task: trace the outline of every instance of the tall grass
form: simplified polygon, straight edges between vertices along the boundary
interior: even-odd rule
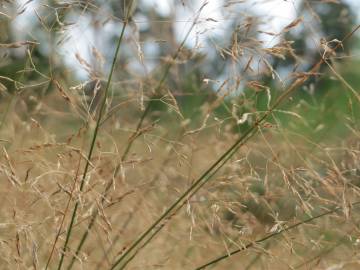
[[[348,65],[358,66],[355,50],[346,52],[360,27],[352,25],[350,32],[318,41],[314,39],[320,26],[332,23],[321,20],[314,3],[304,2],[305,15],[291,20],[278,33],[262,26],[271,19],[237,9],[245,3],[226,2],[218,5],[230,16],[225,19],[211,18],[212,3],[205,1],[200,4],[182,2],[170,9],[173,14],[167,18],[141,2],[134,17],[126,14],[120,19],[112,12],[121,9],[116,3],[92,2],[67,4],[50,1],[31,10],[28,2],[18,6],[6,2],[0,14],[9,25],[16,27],[17,20],[29,12],[37,18],[37,30],[30,30],[26,41],[18,41],[12,27],[4,28],[9,38],[0,41],[0,50],[5,62],[0,64],[2,97],[0,140],[3,155],[0,160],[1,190],[0,263],[4,269],[85,269],[295,269],[306,266],[323,268],[341,265],[356,269],[358,262],[352,259],[359,250],[358,213],[360,151],[359,138],[360,101],[355,68],[349,70]],[[91,23],[87,26],[97,38],[89,47],[92,55],[87,59],[80,48],[74,57],[89,80],[101,82],[98,89],[86,89],[86,84],[73,74],[79,70],[65,64],[58,49],[71,38],[72,29],[84,27],[83,20]],[[309,48],[290,39],[307,32],[313,33],[305,38],[316,48],[312,53],[301,51]],[[101,51],[112,28],[117,28],[116,41],[109,42],[114,52]],[[193,10],[191,21],[175,18],[175,10]],[[177,41],[171,25],[185,24],[182,40]],[[220,37],[215,35],[205,38],[206,33],[213,30],[220,31],[222,26],[226,30]],[[333,3],[321,3],[326,11]],[[136,1],[130,0],[128,11]],[[342,20],[351,17],[344,12]],[[35,36],[47,38],[35,41]],[[274,39],[263,40],[264,35]]]

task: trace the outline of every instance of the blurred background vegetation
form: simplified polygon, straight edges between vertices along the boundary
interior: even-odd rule
[[[106,179],[115,178],[117,189],[110,191],[109,206],[128,192],[136,194],[123,206],[100,217],[97,233],[77,259],[77,267],[88,264],[91,269],[102,269],[114,261],[122,247],[126,246],[175,198],[233,142],[245,133],[298,78],[307,78],[259,127],[258,134],[215,176],[216,180],[193,201],[189,201],[187,210],[175,217],[174,224],[153,250],[144,257],[155,265],[157,259],[168,269],[191,269],[208,258],[242,244],[240,234],[252,240],[286,222],[300,220],[330,206],[343,206],[344,217],[338,217],[313,229],[304,228],[301,240],[292,242],[291,238],[259,247],[251,255],[242,257],[245,266],[230,260],[218,269],[289,269],[289,265],[303,267],[312,253],[310,246],[316,250],[319,270],[332,264],[320,264],[320,258],[343,244],[336,254],[350,266],[342,269],[358,269],[358,264],[351,260],[357,256],[358,232],[357,215],[350,219],[347,209],[358,193],[360,182],[359,134],[360,112],[358,87],[360,83],[359,36],[357,32],[342,42],[359,23],[358,1],[271,1],[152,1],[138,0],[132,13],[118,57],[104,114],[90,178],[94,183],[84,195],[80,216],[85,219],[94,208],[102,209],[100,199]],[[0,228],[4,233],[0,240],[4,242],[2,264],[11,270],[14,265],[25,269],[42,267],[46,260],[68,197],[72,178],[61,174],[75,175],[76,154],[88,149],[92,128],[95,124],[119,34],[124,23],[124,5],[127,1],[59,1],[55,0],[13,1],[0,2],[0,138],[4,152],[1,162],[2,177],[11,179],[0,185],[3,195],[0,218],[15,227]],[[25,239],[32,239],[32,249],[40,250],[38,259],[21,251],[27,244]],[[285,263],[280,259],[284,244],[287,250],[294,250],[294,258]],[[49,223],[24,229],[38,215]],[[135,224],[131,229],[123,222],[126,216]],[[149,267],[145,261],[139,260],[133,267]],[[323,58],[327,61],[309,73]],[[110,240],[120,236],[124,238],[120,242]],[[147,113],[142,126],[137,123]],[[272,263],[270,268],[265,268],[267,259]],[[40,202],[36,212],[31,207]],[[78,228],[80,236],[86,225]],[[51,237],[44,236],[51,227]],[[194,237],[198,243],[185,241]],[[276,245],[273,255],[268,250]],[[61,254],[60,245],[55,252]]]
[[[171,56],[175,54],[189,28],[195,27],[177,57],[176,68],[172,68],[166,79],[166,88],[170,89],[184,118],[200,116],[199,112],[217,91],[224,96],[214,112],[217,118],[237,120],[246,112],[263,110],[266,98],[265,92],[255,94],[247,82],[256,81],[270,89],[275,94],[291,82],[294,72],[305,72],[318,61],[322,53],[320,43],[341,40],[356,25],[356,6],[346,2],[336,1],[330,3],[301,1],[286,4],[287,8],[282,7],[285,17],[279,18],[273,15],[264,16],[264,12],[276,6],[276,1],[268,1],[274,5],[263,8],[261,3],[257,4],[249,1],[239,4],[224,1],[223,10],[217,10],[213,18],[215,3],[192,25],[201,3],[173,2],[161,4],[139,1],[133,15],[133,22],[127,30],[125,43],[115,71],[115,81],[113,85],[113,95],[121,96],[129,91],[139,94],[139,87],[146,100],[159,96],[154,91]],[[2,4],[4,11],[1,17],[1,75],[9,79],[2,78],[3,102],[13,101],[13,106],[21,101],[28,118],[42,111],[32,103],[44,102],[55,87],[53,79],[61,81],[66,88],[73,89],[82,84],[98,79],[105,81],[122,19],[122,1],[94,2],[81,2],[77,3],[57,1],[42,2],[28,1]],[[298,106],[308,106],[312,108],[305,118],[313,123],[310,127],[298,126],[301,131],[315,131],[320,118],[333,123],[334,112],[348,110],[348,97],[333,89],[343,87],[330,76],[312,76],[297,94],[297,98],[291,103]],[[359,42],[357,38],[350,38],[338,53],[337,58],[344,77],[352,85],[358,84],[357,77],[353,74],[358,64],[356,49]],[[257,95],[255,104],[237,105],[247,95]],[[278,21],[272,25],[282,26],[283,30],[276,33],[268,20]],[[162,99],[156,109],[170,109]],[[296,19],[301,20],[293,28],[283,29]],[[328,73],[328,68],[324,64],[318,73]],[[2,116],[6,117],[8,109],[3,105]],[[342,130],[341,121],[336,121],[338,131]],[[345,68],[341,63],[343,58],[347,58]],[[291,51],[286,52],[286,46],[291,46]],[[300,105],[299,99],[307,103]],[[221,88],[221,83],[227,81],[225,85]],[[320,101],[325,106],[317,106]],[[292,122],[285,117],[284,122]],[[289,18],[286,23],[280,21]],[[329,46],[336,46],[335,41]],[[234,46],[239,46],[234,53]],[[71,95],[77,90],[70,90]],[[340,110],[330,109],[334,106]],[[246,128],[246,124],[238,128]],[[216,5],[221,6],[221,1]]]

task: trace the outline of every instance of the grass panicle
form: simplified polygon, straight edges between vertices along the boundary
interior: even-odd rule
[[[152,269],[284,269],[358,267],[354,257],[359,251],[360,144],[358,139],[360,133],[359,56],[356,52],[359,30],[354,4],[347,1],[207,1],[138,1],[132,0],[59,3],[53,0],[40,3],[36,1],[4,2],[0,4],[0,142],[2,149],[0,157],[0,266],[7,269]],[[281,19],[278,10],[290,15]]]

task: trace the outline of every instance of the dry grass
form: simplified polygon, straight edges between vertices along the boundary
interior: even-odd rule
[[[244,17],[239,19],[229,16],[235,21],[227,44],[216,38],[210,39],[206,53],[188,42],[194,37],[203,38],[207,21],[221,29],[225,24],[206,16],[207,1],[196,6],[184,1],[175,9],[188,8],[195,12],[180,42],[164,32],[177,20],[159,18],[144,7],[140,11],[149,17],[149,31],[141,32],[141,20],[128,14],[122,19],[115,16],[103,2],[61,3],[50,1],[35,7],[38,29],[46,38],[39,40],[19,41],[10,37],[1,41],[0,48],[4,61],[0,68],[2,118],[0,134],[1,151],[0,164],[0,269],[205,269],[355,269],[359,268],[359,188],[360,184],[359,93],[342,71],[346,71],[346,63],[357,63],[346,50],[360,26],[351,25],[349,32],[329,40],[311,40],[316,49],[312,58],[297,49],[288,34],[301,28],[315,33],[316,27],[309,18],[300,16],[286,24],[278,34],[262,28],[269,18],[241,13]],[[91,82],[80,81],[71,66],[66,66],[59,50],[69,37],[72,30],[88,18],[84,14],[91,16],[89,25],[99,37],[112,22],[120,26],[116,35],[119,53],[114,50],[103,51],[92,44],[90,61],[80,51],[73,57]],[[20,5],[4,2],[0,11],[4,31],[10,36],[9,25],[25,14],[30,2]],[[316,81],[333,79],[339,90],[319,97],[310,91]],[[152,55],[144,49],[146,43],[159,43],[161,53]],[[229,0],[222,8],[232,16],[240,4]],[[311,1],[304,1],[305,9],[317,21],[316,9]],[[268,43],[262,40],[263,35],[273,36],[278,42]],[[159,34],[157,25],[162,25],[163,31]],[[276,66],[277,60],[288,66]]]

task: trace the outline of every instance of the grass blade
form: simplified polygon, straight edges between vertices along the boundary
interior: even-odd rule
[[[281,94],[271,107],[260,119],[256,121],[254,125],[250,128],[217,160],[175,201],[152,225],[138,237],[135,241],[122,255],[118,260],[116,260],[111,269],[115,269],[118,265],[122,263],[131,252],[136,249],[138,245],[150,235],[151,239],[155,236],[150,233],[175,210],[176,211],[184,205],[184,201],[193,195],[220,169],[243,144],[246,140],[250,138],[255,134],[258,127],[290,94],[308,79],[309,75],[306,75],[297,79],[290,85],[286,91]],[[311,74],[319,68],[324,63],[325,59],[321,58],[310,70],[309,74]],[[344,37],[343,42],[352,36],[360,27],[357,27]],[[334,51],[340,47],[340,43],[332,50]],[[130,260],[134,258],[135,255],[131,256]],[[122,269],[127,265],[123,265],[120,269]],[[129,260],[125,262],[128,264]],[[148,243],[151,241],[145,241]],[[159,231],[159,229],[155,234]]]
[[[169,73],[175,59],[177,59],[187,40],[194,28],[197,23],[202,10],[206,4],[204,4],[200,9],[197,16],[189,29],[180,45],[175,53],[172,57],[172,61],[167,64],[164,70],[164,72],[156,88],[155,89],[155,93],[159,92]],[[81,238],[81,239],[74,255],[67,269],[70,270],[75,262],[77,256],[81,250],[89,234],[89,232],[95,223],[98,213],[96,210],[93,214],[85,232]],[[152,104],[152,100],[150,100],[141,116],[134,132],[130,137],[132,137],[137,134],[140,130],[146,117],[150,111]],[[135,140],[135,139],[129,141],[121,157],[121,162],[125,161],[126,158]],[[105,189],[101,202],[102,204],[105,200],[108,192],[112,185],[112,181],[109,181]],[[116,166],[114,175],[116,176],[119,172],[121,163]],[[111,115],[106,117],[102,122],[100,118],[100,127]]]
[[[111,67],[107,82],[103,99],[101,103],[99,114],[93,134],[91,143],[87,158],[87,161],[85,166],[84,171],[80,184],[80,192],[83,189],[90,162],[94,148],[101,121],[102,115],[105,108],[106,101],[108,94],[116,62],[127,24],[128,24],[128,20],[125,20],[118,40]],[[66,250],[68,245],[72,230],[75,220],[79,203],[80,202],[76,202],[73,211],[70,223],[67,231],[66,238],[62,251],[61,257],[58,265],[57,269],[60,270],[62,266]],[[130,4],[132,5],[133,0]]]
[[[248,138],[253,136],[255,131],[258,127],[273,111],[285,98],[297,88],[297,86],[301,84],[307,79],[304,78],[297,80],[282,94],[271,108],[250,128],[223,154],[180,196],[149,228],[138,237],[138,238],[123,254],[114,264],[111,269],[115,269],[129,254],[131,252],[159,225],[169,214],[179,206],[181,207],[186,199],[188,199],[196,193],[201,187],[207,183],[210,179],[232,156],[243,144]]]
[[[286,228],[280,230],[253,242],[249,243],[245,247],[237,249],[227,254],[220,256],[213,260],[194,269],[195,270],[201,270],[206,268],[230,257],[236,254],[246,250],[252,247],[256,244],[262,243],[263,242],[276,236],[280,235],[285,232],[292,230],[304,224],[309,223],[312,221],[328,215],[338,211],[342,209],[341,207],[335,207],[335,208],[312,217],[294,224]],[[356,206],[360,205],[360,202],[356,202],[351,204],[353,207]]]

